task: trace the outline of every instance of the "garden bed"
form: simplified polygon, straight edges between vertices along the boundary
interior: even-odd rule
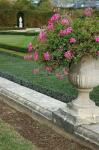
[[[79,143],[70,136],[65,137],[57,133],[52,129],[41,123],[35,120],[34,120],[27,115],[23,113],[21,113],[13,109],[6,104],[0,101],[0,118],[6,122],[7,123],[11,125],[20,135],[29,140],[39,148],[43,150],[77,150],[91,150],[91,149],[86,147],[86,146]],[[29,149],[29,147],[28,146],[28,150],[31,150],[33,149]],[[18,149],[21,150],[21,149],[22,148]],[[24,148],[23,148],[24,150],[26,149]],[[34,148],[33,150],[35,150]]]
[[[31,150],[39,150],[34,146],[33,146],[32,142],[29,141],[25,139],[21,136],[20,135],[20,134],[15,131],[14,128],[9,125],[0,119],[0,149],[3,150],[28,150],[26,149]],[[4,114],[4,112],[2,112],[2,117]],[[7,111],[6,110],[6,114],[7,116],[7,112]],[[9,113],[11,113],[11,111],[8,112]],[[0,106],[1,108],[1,103]],[[1,116],[0,118],[2,118]],[[14,111],[13,112],[14,114]]]

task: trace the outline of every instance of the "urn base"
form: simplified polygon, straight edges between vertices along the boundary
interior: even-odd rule
[[[60,111],[61,115],[64,115],[66,121],[75,126],[78,125],[86,124],[99,123],[99,106],[98,108],[92,100],[90,100],[89,95],[89,91],[90,93],[91,89],[79,89],[79,93],[78,98],[74,100],[70,103],[67,104],[66,109],[62,110],[64,109],[61,110],[60,108]]]

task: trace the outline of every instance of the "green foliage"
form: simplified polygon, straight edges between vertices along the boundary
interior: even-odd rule
[[[80,55],[81,56],[85,54],[90,54],[94,56],[96,56],[96,52],[98,51],[99,47],[99,46],[98,42],[95,42],[95,36],[98,36],[99,34],[99,27],[98,18],[96,17],[97,18],[93,17],[85,17],[87,18],[83,17],[85,18],[80,18],[76,19],[73,23],[73,26],[75,33],[74,33],[77,40],[77,43],[75,44],[76,50],[75,48],[75,53]]]

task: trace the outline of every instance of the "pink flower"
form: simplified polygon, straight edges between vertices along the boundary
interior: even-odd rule
[[[24,55],[24,60],[30,60],[34,57],[31,55],[26,55],[25,57]]]
[[[46,65],[45,70],[49,72],[49,73],[52,72],[52,67],[51,66],[47,66]]]
[[[66,34],[68,35],[68,34],[72,33],[73,30],[72,27],[68,27],[66,30]]]
[[[69,42],[71,43],[75,43],[76,41],[76,39],[74,38],[70,38]]]
[[[68,50],[68,51],[64,53],[64,55],[66,59],[71,60],[74,56],[72,52],[73,51]]]
[[[60,14],[58,13],[56,13],[51,17],[50,22],[52,23],[59,20],[60,18]]]
[[[86,8],[84,11],[84,15],[89,17],[92,16],[92,12],[93,12],[92,8]]]
[[[54,30],[54,26],[53,23],[48,24],[48,28],[47,26],[48,30]]]
[[[37,51],[35,51],[33,57],[36,62],[39,58],[39,55]]]
[[[98,42],[99,42],[99,36],[97,37],[95,37],[95,41]]]
[[[42,55],[44,56],[44,60],[49,61],[50,60],[50,56],[49,52],[46,52]]]
[[[63,78],[63,75],[59,72],[60,73],[56,73],[56,77],[60,80],[64,79]]]
[[[39,73],[39,69],[35,69],[31,72],[34,74],[38,74]]]
[[[99,51],[98,49],[97,54],[99,57]]]
[[[60,36],[64,36],[65,34],[64,35],[64,30],[61,29],[59,33]]]
[[[53,23],[50,18],[48,21],[48,25]]]
[[[59,33],[59,36],[64,36],[69,34],[73,31],[72,27],[68,27],[68,28],[63,30],[61,29]]]
[[[31,52],[33,50],[33,46],[31,42],[28,44],[28,52]]]
[[[63,68],[63,72],[65,76],[67,76],[69,72],[68,68]]]
[[[61,24],[64,25],[69,25],[69,20],[67,19],[62,19]]]
[[[65,36],[66,34],[66,29],[64,30],[61,29],[59,33],[59,36]]]
[[[38,37],[40,42],[44,42],[46,39],[46,33],[47,32],[41,31],[39,35],[39,37]]]

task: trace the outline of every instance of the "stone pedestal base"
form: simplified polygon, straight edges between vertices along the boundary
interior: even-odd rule
[[[90,124],[99,122],[99,107],[96,106],[94,102],[90,100],[89,96],[89,92],[92,90],[86,89],[87,90],[83,89],[79,89],[79,93],[78,98],[70,103],[68,103],[66,109],[62,110],[62,109],[59,110],[60,114],[64,116],[65,120],[71,124],[76,126],[77,125],[86,124]]]

